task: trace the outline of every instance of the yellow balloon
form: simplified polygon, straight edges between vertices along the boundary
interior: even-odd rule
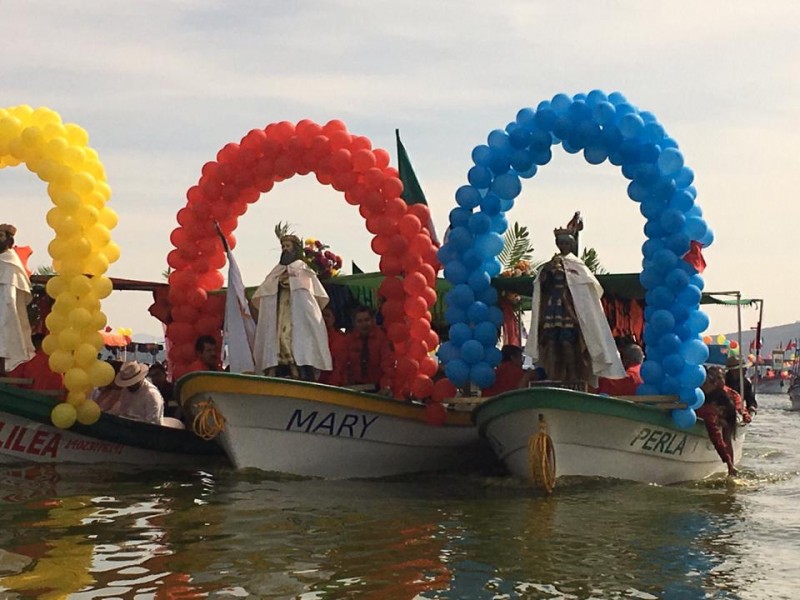
[[[102,276],[92,277],[90,281],[92,286],[94,295],[99,299],[103,299],[109,296],[113,290],[113,284],[110,278]]]
[[[94,312],[92,316],[92,321],[91,325],[93,331],[97,331],[105,328],[108,322],[106,316],[103,312],[99,311]]]
[[[93,287],[89,278],[83,275],[81,275],[72,279],[69,283],[69,291],[77,297],[84,296],[92,291]]]
[[[84,369],[88,369],[94,362],[97,358],[98,353],[98,349],[86,342],[82,342],[76,349],[74,353],[75,362],[77,366]]]
[[[120,249],[118,245],[114,242],[110,242],[105,248],[103,252],[109,263],[114,263],[119,259],[120,255]]]
[[[74,217],[75,221],[83,228],[89,228],[94,226],[97,224],[99,213],[98,209],[89,201],[84,198],[84,202],[76,211]]]
[[[87,400],[85,392],[81,391],[82,392],[68,392],[66,397],[66,401],[77,409],[81,404]]]
[[[48,362],[52,371],[59,373],[66,373],[74,364],[74,359],[72,353],[61,349],[56,349],[49,357]]]
[[[79,172],[72,175],[71,185],[70,187],[75,191],[81,195],[90,193],[94,190],[95,184],[95,178],[89,173],[83,172]]]
[[[105,201],[109,200],[111,196],[111,189],[107,182],[103,179],[102,181],[97,181],[96,189],[103,197]]]
[[[99,331],[94,331],[84,336],[84,341],[92,345],[98,349],[102,348],[104,345],[104,341],[103,337]]]
[[[92,385],[88,373],[85,369],[78,367],[73,367],[66,372],[64,376],[64,386],[71,392],[85,392],[91,389]]]
[[[45,320],[45,324],[48,330],[52,333],[59,333],[68,326],[68,317],[64,317],[62,313],[54,310],[48,314]],[[47,352],[48,356],[53,352]]]
[[[102,276],[107,272],[109,265],[109,261],[103,253],[97,252],[88,258],[86,262],[86,272],[91,275],[96,276]]]
[[[101,415],[101,410],[97,403],[88,399],[77,406],[77,418],[78,422],[84,425],[91,425],[97,422]]]
[[[71,326],[62,330],[58,335],[60,348],[67,351],[72,351],[76,349],[81,342],[81,336],[79,331]],[[69,314],[74,314],[74,312]]]
[[[30,148],[30,150],[35,151],[41,148],[44,144],[44,136],[42,131],[39,127],[33,126],[29,126],[22,131],[21,136],[22,143]]]
[[[67,429],[73,425],[77,418],[77,412],[74,406],[66,402],[61,402],[55,406],[51,412],[51,422],[57,427],[63,429]]]
[[[61,137],[56,137],[49,140],[45,145],[43,152],[44,156],[56,162],[62,162],[66,151],[69,146],[65,139]]]
[[[74,145],[70,145],[65,152],[64,160],[65,164],[72,168],[74,170],[78,170],[83,168],[83,164],[85,160],[85,152],[79,147]]]
[[[72,123],[65,124],[66,135],[69,142],[74,145],[79,146],[84,146],[88,145],[89,137],[88,133],[84,129],[77,125]]]
[[[113,367],[108,362],[102,361],[97,361],[88,368],[89,379],[92,385],[96,387],[101,387],[109,384],[115,379],[115,372]]]
[[[58,195],[52,198],[53,202],[61,209],[70,214],[75,212],[81,204],[81,198],[79,194],[71,190],[63,190],[58,193]]]
[[[725,343],[726,339],[725,335],[721,334],[719,334],[716,339],[717,343],[721,345]]]
[[[49,124],[54,124],[61,125],[61,119],[58,113],[46,107],[36,107],[30,115],[30,121],[35,124],[42,127]]]
[[[72,327],[79,330],[89,327],[93,321],[91,312],[85,308],[81,307],[76,307],[70,314],[69,320]]]
[[[105,248],[111,241],[110,230],[101,224],[97,224],[86,230],[85,235],[94,248],[101,249]]]
[[[53,352],[57,350],[59,346],[59,342],[57,336],[52,334],[47,334],[42,342],[42,348],[49,357]]]
[[[113,229],[116,225],[118,221],[118,216],[111,208],[105,207],[100,211],[98,220],[100,224],[104,225],[109,229]]]
[[[54,306],[54,310],[70,311],[77,306],[77,299],[75,295],[68,291],[60,293],[56,298],[56,306]]]

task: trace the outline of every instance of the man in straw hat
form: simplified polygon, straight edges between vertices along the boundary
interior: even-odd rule
[[[31,286],[29,278],[13,246],[17,228],[9,224],[0,224],[0,376],[4,376],[19,365],[32,359],[35,353],[31,338],[31,328],[27,312],[27,306],[32,300]]]
[[[623,379],[626,375],[600,301],[603,294],[603,288],[590,270],[577,256],[577,235],[584,225],[577,212],[567,227],[554,229],[555,241],[559,251],[552,259],[540,267],[534,280],[530,331],[525,350],[535,364],[542,366],[550,378],[557,381],[585,381],[592,387],[597,387],[599,377]]]
[[[122,365],[114,381],[115,385],[122,389],[117,403],[111,408],[109,412],[118,416],[139,421],[161,425],[164,412],[164,401],[157,387],[150,381],[146,379],[149,367],[136,361],[130,361]]]
[[[280,240],[282,253],[278,264],[271,271],[253,295],[252,302],[257,314],[257,326],[254,344],[254,359],[257,372],[269,375],[287,376],[307,380],[315,379],[314,369],[328,372],[333,368],[322,310],[328,303],[328,296],[315,273],[302,259],[302,243],[300,238],[290,233],[279,224],[275,231]]]

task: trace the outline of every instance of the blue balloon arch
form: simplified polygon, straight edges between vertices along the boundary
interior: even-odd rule
[[[468,182],[454,194],[458,206],[451,211],[449,236],[439,252],[446,279],[454,285],[446,297],[449,340],[438,350],[448,378],[459,388],[470,382],[484,389],[494,382],[494,369],[501,360],[496,345],[502,315],[490,280],[501,272],[498,257],[508,225],[505,213],[513,208],[523,180],[533,178],[539,168],[551,160],[553,146],[559,144],[570,154],[582,153],[588,164],[600,164],[607,160],[620,168],[623,176],[630,181],[627,192],[646,220],[640,280],[646,292],[644,341],[648,355],[640,370],[644,381],[636,393],[677,395],[689,408],[672,411],[676,423],[685,428],[695,423],[694,409],[701,407],[705,396],[700,388],[706,376],[702,365],[709,353],[700,335],[708,327],[709,319],[699,308],[704,281],[694,266],[684,259],[695,242],[705,248],[714,241],[697,202],[693,171],[686,165],[678,146],[651,112],[637,110],[621,93],[594,90],[586,94],[559,94],[533,108],[522,108],[509,125],[489,132],[487,143],[475,147],[472,152],[473,166],[468,170]]]

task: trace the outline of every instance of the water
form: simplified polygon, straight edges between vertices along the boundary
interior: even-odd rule
[[[800,448],[800,413],[789,412],[786,396],[762,396],[762,409],[748,432],[740,478],[666,487],[600,480],[561,481],[553,497],[543,498],[521,480],[486,474],[433,475],[384,481],[339,482],[268,477],[260,472],[200,472],[140,471],[67,466],[0,468],[0,598],[147,599],[236,598],[364,599],[459,598],[637,598],[795,598],[800,557],[800,479],[796,457]]]

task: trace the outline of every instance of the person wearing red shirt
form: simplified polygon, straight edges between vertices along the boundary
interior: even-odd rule
[[[209,335],[201,335],[197,340],[195,346],[196,358],[189,366],[186,372],[201,371],[220,371],[217,355],[217,344],[215,338]]]
[[[374,385],[376,389],[380,389],[382,380],[390,374],[393,368],[393,359],[388,339],[385,334],[375,323],[372,312],[368,307],[360,306],[354,310],[354,330],[346,335],[346,342],[343,346],[344,354],[341,359],[341,385]]]
[[[610,396],[618,396],[635,395],[637,387],[643,383],[640,373],[641,365],[644,359],[644,355],[641,347],[636,344],[629,344],[622,349],[621,356],[622,363],[627,375],[623,378],[615,379],[600,377],[597,390],[597,394],[606,394]]]
[[[502,360],[495,370],[495,381],[493,385],[487,388],[482,391],[482,397],[487,397],[497,395],[527,385],[528,378],[523,367],[524,359],[522,347],[508,344],[503,346],[501,350],[502,354]]]
[[[328,371],[321,371],[318,382],[330,385],[342,385],[343,375],[342,363],[347,351],[347,336],[340,330],[336,326],[336,317],[330,306],[326,306],[322,311],[322,315],[326,325],[329,348],[332,359],[332,370]]]
[[[736,409],[734,403],[721,387],[724,383],[724,375],[721,368],[713,366],[707,369],[707,377],[701,388],[705,394],[705,403],[695,411],[697,416],[703,420],[710,439],[722,461],[726,464],[729,476],[734,476],[738,474],[733,463],[735,463],[732,440],[736,430]]]
[[[24,386],[27,389],[43,391],[63,390],[63,375],[52,371],[49,366],[49,358],[42,348],[42,342],[45,335],[37,333],[31,336],[32,341],[35,352],[33,358],[26,362],[16,367],[10,374],[11,377],[23,378],[32,380],[32,384]]]

